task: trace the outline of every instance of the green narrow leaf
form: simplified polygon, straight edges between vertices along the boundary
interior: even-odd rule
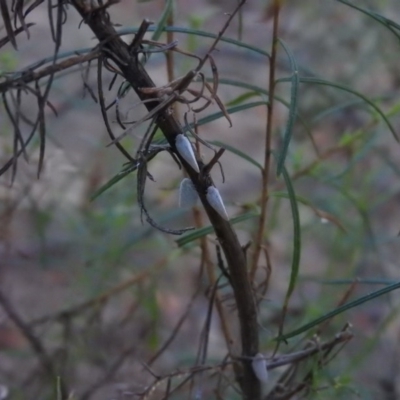
[[[312,119],[312,122],[315,123],[330,115],[345,109],[347,108],[365,105],[365,103],[361,98],[356,100],[351,100],[329,107],[315,115]],[[377,97],[371,98],[372,102],[377,102],[394,99],[397,96],[394,94],[390,95],[384,95]],[[387,111],[387,117],[392,116],[392,110]]]
[[[173,10],[173,1],[175,0],[166,0],[166,2],[163,11],[151,37],[152,41],[156,41],[159,39],[163,32],[166,25],[167,21]],[[147,55],[143,54],[142,58],[141,56],[140,62],[144,65],[150,60],[152,54],[150,51]],[[149,48],[150,48],[155,46],[149,46]],[[127,82],[126,85],[128,86]]]
[[[149,331],[146,335],[146,340],[147,344],[151,350],[155,351],[159,345],[159,332],[157,328],[158,323],[160,316],[160,308],[159,310],[156,294],[156,286],[154,282],[153,282],[151,287],[146,290],[146,296],[141,296],[141,305],[147,312],[152,321],[154,321]]]
[[[250,84],[246,82],[236,80],[227,78],[220,78],[219,80],[219,84],[223,84],[227,85],[241,88],[249,90],[249,91],[258,93],[263,94],[269,97],[269,91],[268,91],[262,87]],[[213,78],[206,78],[207,81],[212,83],[213,82]],[[274,97],[279,101],[281,101],[282,100],[278,97]]]
[[[277,164],[277,177],[281,174],[283,169],[289,146],[292,136],[293,128],[297,113],[298,85],[299,87],[299,76],[297,63],[291,51],[285,43],[280,39],[278,39],[285,51],[289,59],[292,73],[291,80],[291,94],[290,99],[289,114],[283,138],[283,144],[282,149],[279,156]]]
[[[235,80],[224,78],[219,79],[219,84],[223,84],[246,89],[268,96],[269,96],[269,92],[263,88],[243,82]],[[298,118],[300,122],[303,126],[309,138],[313,143],[312,135],[311,131],[307,123],[300,113],[296,113],[296,117]],[[278,96],[274,96],[274,100],[278,101],[289,109],[291,105],[287,101]],[[212,78],[205,79],[209,82],[213,82]]]
[[[317,114],[312,118],[312,122],[315,123],[329,116],[339,112],[347,108],[359,106],[365,105],[364,104],[363,100],[359,99],[355,100],[352,100],[340,103],[335,105],[331,107],[329,107],[323,110]]]
[[[352,94],[360,98],[374,109],[380,116],[384,121],[391,132],[396,141],[399,142],[398,136],[394,128],[386,116],[376,104],[365,96],[358,92],[346,86],[338,84],[328,81],[317,78],[307,77],[301,77],[299,82],[303,83],[316,84],[328,86],[342,90]],[[279,82],[288,82],[292,80],[289,78],[282,78],[276,81]]]
[[[260,93],[254,92],[255,91],[251,91],[240,95],[235,98],[227,103],[226,102],[226,106],[235,106],[240,104],[249,99],[253,97],[260,96]]]
[[[257,102],[247,103],[245,104],[233,107],[227,109],[227,111],[229,115],[248,109],[260,106],[263,105],[264,107],[267,103],[263,101],[259,101]],[[201,126],[213,121],[217,120],[223,117],[224,117],[224,113],[220,112],[215,113],[208,116],[204,117],[197,121],[197,125]],[[189,129],[187,128],[183,130],[187,131]]]
[[[190,28],[186,28],[174,26],[167,26],[162,29],[166,32],[172,32],[185,34],[189,35],[193,35],[215,39],[219,36],[217,34]],[[250,50],[250,53],[255,53],[270,58],[270,54],[261,48],[248,44],[238,40],[232,39],[224,36],[220,38],[220,41],[237,46],[237,47],[245,49]],[[138,28],[125,28],[117,31],[118,35],[131,34],[137,32]],[[308,74],[312,76],[317,76],[314,72],[305,66],[301,66],[301,71]],[[158,26],[152,26],[147,30],[150,32],[156,30]]]
[[[90,198],[90,201],[93,201],[103,193],[128,175],[136,170],[136,167],[132,167],[118,173],[118,174],[113,177],[103,185],[97,190],[95,192]]]
[[[391,285],[399,282],[392,279],[382,278],[358,278],[358,277],[351,279],[326,279],[318,278],[314,276],[308,276],[307,275],[299,277],[303,281],[314,282],[319,284],[330,285],[351,285],[356,283],[358,285]]]
[[[152,35],[152,40],[157,41],[160,37],[164,30],[166,26],[167,21],[173,9],[173,1],[175,0],[167,0],[162,14],[158,22]]]
[[[213,232],[213,225],[208,225],[210,226],[200,228],[182,236],[178,240],[177,238],[176,242],[180,248],[181,247],[193,241],[209,234]],[[259,216],[259,213],[253,212],[248,212],[250,213],[243,214],[237,217],[230,219],[230,224],[236,224],[243,221]]]
[[[393,105],[391,109],[387,112],[387,115],[388,117],[393,116],[399,114],[400,110],[400,102],[397,102],[397,103]]]
[[[326,321],[342,313],[351,309],[381,296],[389,293],[400,288],[400,282],[391,285],[355,300],[345,304],[322,316],[312,321],[289,333],[288,334],[280,335],[273,340],[282,341],[297,336]]]
[[[286,192],[279,191],[275,192],[271,192],[270,195],[271,197],[288,199],[290,198],[289,194]],[[302,203],[303,205],[311,207],[311,202],[309,201],[304,197],[296,195],[296,200],[298,203]]]
[[[360,149],[358,148],[357,152],[344,167],[343,170],[331,176],[325,180],[325,182],[334,181],[339,179],[347,173],[360,161],[369,155],[375,148],[377,137],[377,133],[373,133],[369,138],[367,135],[367,138],[363,137],[364,141]],[[348,144],[352,143],[349,139]],[[354,139],[357,140],[357,137]]]
[[[281,337],[283,329],[285,317],[286,315],[290,298],[295,288],[298,279],[300,262],[301,252],[301,235],[299,211],[295,192],[289,175],[284,165],[282,168],[282,173],[288,193],[291,208],[293,223],[293,249],[291,271],[289,283],[284,302],[282,313],[282,317],[279,329],[279,337]],[[277,158],[276,154],[273,150],[272,154]]]
[[[369,10],[360,7],[353,4],[346,0],[338,0],[339,2],[359,11],[372,18],[376,21],[384,26],[388,29],[400,40],[400,36],[393,27],[400,30],[400,25],[399,25],[393,21],[381,15]]]
[[[287,307],[288,302],[293,292],[297,282],[299,271],[300,260],[301,254],[301,237],[300,220],[298,206],[296,196],[289,174],[286,169],[284,165],[282,167],[282,173],[287,189],[289,197],[290,202],[293,221],[293,252],[292,259],[291,272],[289,284],[287,292],[285,298],[285,307]]]
[[[262,165],[260,164],[252,158],[245,153],[238,149],[232,146],[228,145],[223,142],[217,141],[213,141],[209,143],[211,143],[217,146],[224,148],[230,152],[242,158],[250,163],[254,165],[261,170],[263,169]]]
[[[339,219],[332,214],[317,208],[307,199],[301,196],[296,195],[296,201],[301,204],[305,206],[310,208],[318,218],[324,218],[333,224],[338,228],[345,232],[347,231],[344,226]],[[279,192],[274,192],[270,193],[270,197],[290,199],[288,192],[283,192],[277,191]]]
[[[385,21],[388,25],[397,29],[398,30],[400,30],[400,25],[392,20],[380,15],[376,13],[374,14],[378,16],[381,18],[381,19]]]
[[[166,32],[170,32],[179,33],[204,37],[215,39],[219,36],[213,33],[208,32],[190,28],[186,28],[173,26],[165,26],[161,29]],[[270,58],[270,54],[262,49],[248,44],[240,41],[223,36],[220,39],[221,42],[232,44],[238,47],[244,48],[252,51],[253,52]],[[126,28],[118,30],[118,34],[129,34],[137,32],[138,28]],[[148,30],[149,32],[158,30],[158,26],[150,26]]]

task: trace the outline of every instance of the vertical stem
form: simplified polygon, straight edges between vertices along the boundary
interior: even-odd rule
[[[174,53],[173,51],[169,51],[165,53],[166,57],[166,64],[167,70],[168,82],[172,82],[174,79]],[[167,21],[167,26],[173,26],[174,24],[174,3],[172,3],[171,11],[168,16]],[[174,33],[171,31],[167,31],[166,35],[167,37],[167,43],[172,43],[174,39]],[[177,110],[177,106],[176,108],[177,103],[175,103],[171,106],[176,117]]]
[[[262,173],[261,209],[260,217],[255,242],[255,247],[252,259],[250,275],[251,281],[254,280],[258,265],[263,239],[264,229],[266,220],[269,191],[268,183],[270,171],[271,148],[272,138],[272,123],[274,107],[275,78],[278,35],[279,14],[281,6],[281,0],[274,0],[272,5],[273,11],[273,28],[269,75],[269,99],[267,107],[266,134],[266,140],[264,158],[264,167]]]
[[[218,292],[218,290],[215,295],[215,304],[219,317],[222,331],[226,344],[229,353],[232,357],[232,349],[233,339],[231,335],[232,330],[228,321],[225,314],[225,310]],[[210,287],[214,286],[217,280],[213,263],[211,262],[210,252],[206,237],[200,237],[200,246],[202,254],[202,259],[205,265]],[[203,226],[201,215],[198,209],[196,207],[193,211],[197,229]]]
[[[238,40],[241,41],[242,41],[243,37],[243,11],[241,7],[238,12]]]
[[[235,377],[240,386],[244,400],[262,400],[261,385],[253,370],[251,360],[259,351],[259,346],[257,310],[248,273],[246,257],[236,234],[231,224],[219,215],[209,203],[206,194],[209,187],[213,181],[208,172],[198,173],[190,167],[178,151],[174,153],[182,164],[193,183],[199,195],[200,199],[209,218],[226,259],[233,291],[237,308],[241,346],[241,362],[234,362]],[[176,136],[183,132],[183,128],[168,108],[156,110],[160,103],[160,99],[143,93],[139,88],[156,86],[141,63],[130,54],[128,47],[116,33],[114,28],[105,12],[89,13],[83,0],[71,0],[71,4],[75,7],[89,27],[103,45],[102,49],[118,68],[120,72],[136,92],[141,100],[153,99],[157,101],[145,102],[148,112],[156,114],[156,122],[172,149],[176,150]],[[210,48],[209,53],[214,49],[218,41],[222,36],[235,14],[246,0],[241,0],[238,6],[230,16],[227,22]]]
[[[215,305],[217,310],[221,325],[222,332],[225,340],[228,351],[231,357],[233,353],[232,348],[234,341],[232,337],[232,328],[229,323],[225,313],[225,309],[223,305],[220,297],[218,291],[216,291],[215,298]],[[215,284],[217,279],[215,273],[214,266],[211,260],[209,247],[206,237],[200,237],[200,245],[202,256],[202,260],[205,264],[209,282],[212,288]],[[198,208],[194,206],[193,210],[193,214],[195,222],[196,227],[200,229],[203,225],[201,214]],[[193,116],[194,118],[194,128],[196,135],[199,135],[197,121],[195,113]],[[196,140],[196,150],[199,155],[200,153],[200,147],[199,142],[200,141]]]
[[[220,298],[218,291],[216,291],[215,298],[215,303],[221,325],[222,332],[225,340],[230,357],[233,353],[232,348],[234,341],[232,337],[232,328],[230,323],[229,323],[225,313],[225,309]],[[209,247],[206,237],[200,237],[200,246],[202,254],[202,259],[205,264],[210,286],[211,288],[215,285],[217,278],[215,273],[214,266],[211,260]],[[193,210],[193,214],[197,228],[201,228],[203,225],[201,214],[198,208],[194,206]],[[196,114],[193,114],[193,119],[194,130],[197,136],[200,134],[198,128]],[[199,155],[200,153],[200,144],[198,140],[196,140],[196,150]]]

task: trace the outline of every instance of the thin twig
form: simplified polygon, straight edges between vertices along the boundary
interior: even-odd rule
[[[218,163],[219,160],[222,155],[225,151],[225,148],[220,148],[215,154],[208,164],[203,168],[202,172],[208,174],[216,163]]]
[[[26,338],[37,357],[43,369],[46,373],[50,382],[54,382],[59,374],[51,358],[48,354],[45,347],[39,338],[33,332],[30,326],[23,320],[4,293],[0,289],[0,304],[9,317],[18,328],[25,338]],[[62,399],[66,399],[68,392],[67,388],[63,379],[60,379],[60,386],[62,394]]]
[[[166,59],[167,74],[168,82],[172,82],[174,79],[174,53],[169,51],[165,53]],[[174,24],[174,7],[172,4],[171,10],[168,16],[167,21],[167,26],[173,26]],[[172,43],[174,40],[174,34],[171,30],[166,33],[167,37],[167,43]],[[178,113],[177,105],[176,103],[171,106],[173,110],[175,117],[178,117]]]
[[[87,54],[73,57],[67,59],[59,63],[48,66],[36,72],[28,70],[21,72],[19,77],[9,79],[5,79],[5,81],[0,83],[0,93],[6,92],[13,88],[25,85],[32,82],[37,81],[47,76],[53,75],[57,73],[70,68],[76,65],[81,65],[84,63],[98,58],[101,53],[97,50],[93,50],[93,51]]]
[[[128,289],[133,285],[138,283],[149,277],[154,271],[154,270],[159,268],[165,264],[165,259],[162,259],[152,268],[135,275],[98,296],[83,302],[75,306],[59,311],[56,313],[41,317],[30,321],[28,325],[32,327],[38,325],[46,323],[50,321],[62,321],[73,317],[82,313],[86,310],[95,306],[103,303],[112,297]]]
[[[105,103],[104,98],[102,78],[102,71],[103,57],[99,55],[98,60],[98,71],[97,75],[98,81],[98,93],[101,111],[106,128],[111,140],[115,141],[115,136],[112,131],[111,127],[109,123]],[[114,142],[117,148],[131,163],[136,163],[136,161],[123,146],[118,142]]]
[[[215,303],[221,326],[221,328],[229,354],[233,354],[233,349],[234,341],[232,337],[232,330],[227,317],[225,310],[218,292],[217,292],[215,296]],[[204,264],[205,265],[209,283],[211,286],[215,285],[216,279],[217,281],[214,265],[211,260],[210,252],[208,243],[206,237],[200,237],[201,261],[201,270]],[[196,223],[196,227],[199,228],[203,227],[202,217],[197,207],[195,207],[193,211],[194,219]]]
[[[250,278],[253,282],[256,273],[263,241],[265,225],[267,214],[267,209],[269,193],[269,178],[271,158],[272,131],[274,104],[275,80],[276,63],[277,55],[278,36],[279,16],[281,5],[281,0],[273,0],[273,22],[272,45],[269,67],[269,100],[267,104],[266,138],[264,157],[264,164],[262,172],[262,184],[260,206],[261,208],[259,221],[254,243],[254,251],[251,264],[250,273]]]
[[[136,344],[124,350],[111,364],[107,369],[103,375],[93,384],[87,389],[85,391],[79,398],[79,400],[87,400],[91,398],[93,394],[107,384],[111,380],[121,367],[127,358],[136,350],[137,344]]]
[[[146,364],[147,366],[151,366],[162,354],[170,345],[176,337],[179,331],[183,324],[186,320],[193,306],[194,302],[199,294],[201,290],[201,279],[198,279],[199,284],[196,290],[192,296],[187,307],[185,311],[176,324],[168,339],[167,339],[159,349],[151,358]]]

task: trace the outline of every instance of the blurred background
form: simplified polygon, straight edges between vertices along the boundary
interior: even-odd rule
[[[44,169],[37,180],[38,139],[28,148],[29,159],[20,161],[14,184],[9,173],[0,178],[0,284],[4,298],[0,310],[0,383],[11,399],[54,399],[55,382],[49,383],[42,368],[48,355],[68,378],[67,383],[74,399],[132,399],[154,378],[140,363],[150,363],[158,375],[191,365],[196,357],[208,305],[206,277],[199,278],[200,250],[197,241],[180,248],[174,238],[142,223],[136,199],[136,174],[130,174],[92,202],[91,195],[121,170],[126,161],[114,147],[106,147],[109,141],[98,106],[82,85],[82,71],[65,71],[55,79],[50,96],[59,116],[46,109],[47,141]],[[399,146],[377,112],[353,93],[324,85],[300,84],[298,110],[302,120],[297,118],[286,164],[299,199],[302,234],[302,253],[299,282],[291,300],[285,327],[287,332],[337,307],[341,303],[364,295],[399,280],[400,185]],[[301,3],[287,0],[282,9],[279,34],[296,58],[300,75],[317,77],[351,88],[373,100],[384,112],[400,135],[399,100],[400,70],[400,42],[397,36],[371,18],[339,2],[306,0]],[[350,321],[355,337],[323,372],[327,389],[309,393],[309,398],[336,399],[400,399],[399,370],[400,301],[397,291],[337,316],[322,332],[329,338]],[[293,243],[292,217],[288,200],[278,196],[270,198],[266,243],[271,261],[272,271],[268,289],[259,311],[261,347],[266,354],[272,353],[271,339],[277,335],[279,317],[289,279]],[[164,226],[176,229],[194,225],[192,210],[178,208],[178,187],[183,175],[169,155],[161,154],[148,165],[155,182],[147,182],[146,203],[154,219]],[[257,106],[231,115],[233,128],[223,117],[198,128],[202,137],[236,147],[262,165],[264,154],[266,106]],[[216,167],[213,175],[232,217],[254,208],[260,192],[260,171],[243,158],[227,151],[221,159],[226,183]],[[44,4],[31,13],[28,22],[35,22],[29,41],[23,33],[17,37],[18,52],[6,45],[0,54],[0,71],[16,71],[52,55],[53,44],[49,35],[47,8]],[[253,51],[221,42],[213,54],[220,77],[268,89],[268,58]],[[174,25],[218,34],[235,1],[177,0],[174,6]],[[239,19],[234,20],[225,35],[269,52],[272,24],[267,1],[248,1]],[[138,27],[144,17],[157,22],[163,12],[165,1],[122,1],[110,8],[111,20],[125,28]],[[94,46],[96,42],[71,5],[64,31],[61,54]],[[208,362],[218,362],[227,354],[217,316],[212,320]],[[204,56],[212,41],[205,37],[175,33],[180,49]],[[400,22],[400,5],[397,0],[370,0],[361,5]],[[0,111],[0,155],[3,165],[12,154],[12,126]],[[167,83],[165,55],[153,54],[145,66],[158,86]],[[275,138],[273,147],[279,149],[289,109],[277,102],[274,116]],[[238,104],[244,89],[220,83],[219,96],[228,106]],[[132,120],[144,115],[145,109],[131,93],[120,106]],[[196,60],[175,54],[175,77],[181,76],[196,65]],[[188,315],[175,339],[153,364],[151,361],[188,309]],[[235,225],[242,244],[251,239],[256,220],[249,220]],[[146,128],[140,127],[122,143],[133,155]],[[290,63],[280,47],[277,73],[280,78],[291,76]],[[289,102],[290,84],[282,82],[277,85],[277,95]],[[12,321],[8,304],[28,328],[25,332]],[[23,105],[25,113],[35,112],[35,100],[27,95]],[[96,65],[90,71],[86,83],[96,91]],[[46,352],[34,347],[26,332],[33,332]],[[276,193],[285,189],[281,177],[272,183]],[[214,104],[197,118],[220,111]],[[260,281],[266,267],[266,259],[260,258]],[[115,97],[116,88],[107,93],[108,103]],[[202,146],[205,160],[213,154]],[[113,75],[104,75],[106,89]],[[212,261],[216,262],[215,246],[212,241]],[[186,105],[178,105],[178,112],[186,112]],[[205,76],[212,77],[208,66],[204,67]],[[200,289],[200,295],[192,302],[193,293]]]

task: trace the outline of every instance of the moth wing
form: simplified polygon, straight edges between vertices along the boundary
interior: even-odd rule
[[[268,380],[268,376],[267,363],[264,357],[261,353],[259,353],[253,358],[252,363],[252,367],[253,371],[258,379],[262,382],[267,382]]]
[[[180,184],[179,193],[179,207],[183,208],[187,208],[192,207],[196,205],[198,200],[198,194],[192,182],[189,178],[184,178]]]

